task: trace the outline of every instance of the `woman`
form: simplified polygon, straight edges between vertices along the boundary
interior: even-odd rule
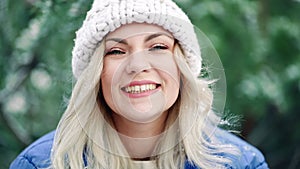
[[[121,168],[186,168],[268,168],[263,156],[258,150],[242,140],[217,127],[221,119],[212,110],[212,93],[208,86],[209,82],[198,78],[201,68],[201,53],[192,24],[184,12],[172,0],[115,0],[105,1],[95,0],[91,9],[88,13],[86,19],[76,35],[75,45],[72,54],[72,63],[73,73],[77,81],[74,87],[68,107],[60,121],[57,130],[43,137],[24,150],[12,164],[11,168],[100,168],[110,169]]]

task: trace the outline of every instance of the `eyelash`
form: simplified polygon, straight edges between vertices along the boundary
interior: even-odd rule
[[[156,44],[152,46],[149,50],[150,51],[160,50],[164,50],[169,49],[169,47],[163,44]]]
[[[121,50],[122,49],[115,48],[117,49],[113,49],[105,53],[105,55],[119,55],[124,54],[126,53]]]
[[[151,51],[162,50],[166,50],[170,48],[166,45],[162,44],[155,44],[148,50]],[[113,49],[105,53],[105,55],[121,55],[127,53],[118,48],[115,49]]]

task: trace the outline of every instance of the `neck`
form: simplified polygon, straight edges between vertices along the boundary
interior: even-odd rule
[[[165,112],[161,115],[161,117],[151,122],[147,123],[139,123],[133,122],[119,116],[120,115],[114,114],[113,117],[114,124],[116,128],[116,129],[119,133],[120,138],[122,142],[127,150],[130,156],[134,159],[143,159],[147,158],[151,156],[155,148],[160,137],[160,134],[164,131],[165,123],[168,114],[169,113]]]
[[[114,125],[116,129],[119,133],[128,137],[139,138],[146,138],[156,136],[160,134],[164,131],[165,126],[165,122],[167,118],[168,112],[165,112],[161,115],[162,116],[151,122],[145,123],[139,123],[131,121],[115,113],[114,112],[112,116],[114,124]]]

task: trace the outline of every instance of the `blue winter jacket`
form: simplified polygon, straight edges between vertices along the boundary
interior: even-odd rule
[[[50,158],[51,150],[55,132],[54,131],[48,134],[47,134],[36,141],[26,148],[10,165],[10,169],[34,169],[47,168],[50,164]],[[221,138],[224,143],[229,143],[238,146],[242,152],[242,156],[233,158],[235,167],[228,167],[226,168],[249,169],[268,169],[268,166],[261,152],[257,149],[248,143],[234,135],[223,130]],[[200,168],[187,161],[185,163],[185,169],[198,169]]]

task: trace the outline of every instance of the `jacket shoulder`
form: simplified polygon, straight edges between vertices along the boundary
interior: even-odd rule
[[[10,168],[11,169],[30,169],[45,168],[49,166],[50,166],[50,158],[52,146],[54,138],[55,131],[53,131],[43,136],[30,145],[18,155],[16,159],[11,163]]]
[[[223,130],[220,129],[217,133],[217,137],[219,137],[220,141],[225,144],[230,144],[238,148],[240,152],[240,155],[236,156],[227,155],[223,155],[226,157],[227,156],[233,160],[233,164],[238,168],[242,168],[261,169],[267,169],[269,168],[262,153],[262,152],[252,145],[239,137],[227,131]]]
[[[239,137],[227,131],[221,129],[217,129],[215,135],[221,144],[224,144],[231,145],[239,150],[240,154],[231,154],[224,152],[216,155],[218,156],[226,158],[231,160],[233,162],[230,164],[225,164],[224,168],[235,169],[269,169],[269,168],[262,153],[255,147]],[[191,162],[186,160],[184,168],[187,169],[200,169],[199,167],[195,165]]]

